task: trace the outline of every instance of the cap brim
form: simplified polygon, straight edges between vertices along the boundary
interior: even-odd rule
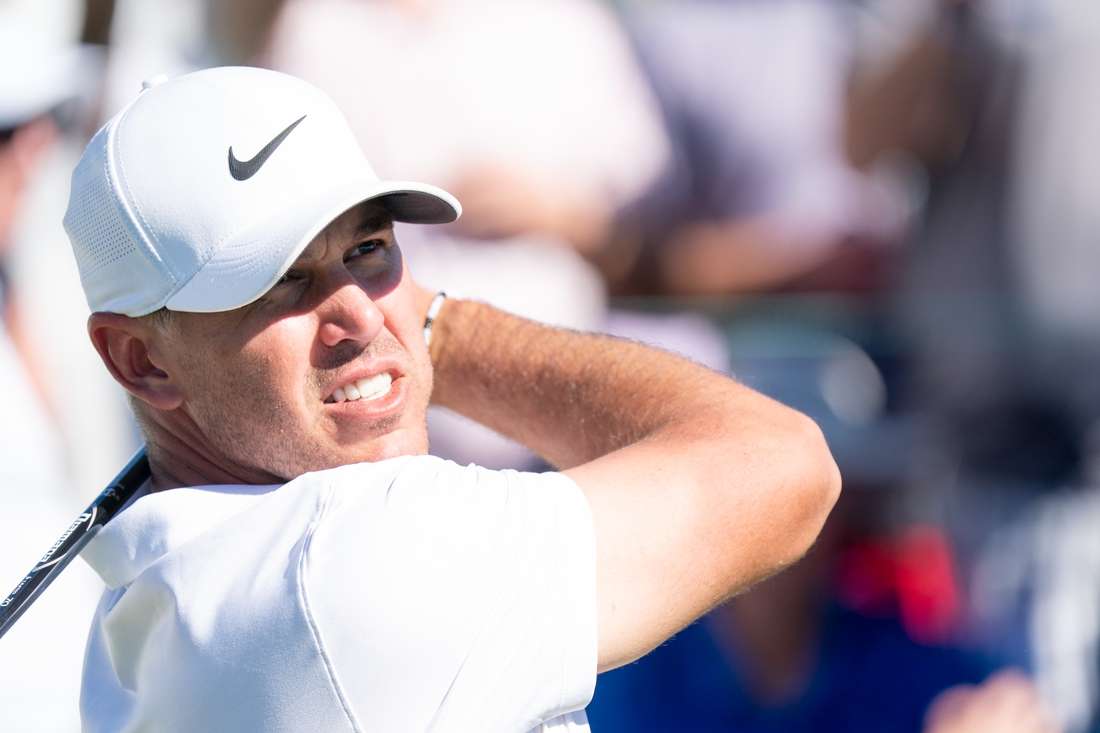
[[[461,215],[461,206],[452,195],[434,186],[406,181],[375,181],[348,184],[316,196],[233,235],[193,276],[165,301],[165,307],[172,310],[194,312],[221,312],[244,306],[256,300],[276,284],[311,241],[332,221],[348,210],[365,201],[378,200],[394,217],[396,221],[423,224],[439,224],[453,222]]]

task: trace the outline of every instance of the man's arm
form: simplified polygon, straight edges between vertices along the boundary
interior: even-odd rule
[[[718,603],[799,558],[812,544],[840,491],[839,475],[819,430],[808,418],[705,368],[669,354],[626,341],[547,328],[473,302],[448,300],[436,321],[431,350],[435,371],[434,401],[519,441],[562,470],[584,490],[593,515],[596,533],[599,667],[602,672],[639,658]]]

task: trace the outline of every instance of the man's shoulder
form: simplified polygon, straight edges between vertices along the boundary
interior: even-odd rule
[[[569,477],[557,472],[533,473],[508,469],[494,470],[473,464],[463,465],[433,456],[405,456],[374,463],[353,464],[304,475],[276,492],[288,494],[284,501],[295,504],[316,503],[319,531],[325,535],[342,532],[343,524],[349,522],[362,531],[368,528],[389,531],[401,528],[418,537],[433,532],[427,528],[457,525],[492,527],[542,521],[555,517],[589,517],[587,503],[581,490]]]
[[[373,463],[352,464],[304,475],[286,485],[288,490],[322,491],[333,505],[384,503],[392,511],[426,504],[438,507],[449,505],[478,506],[486,508],[524,496],[526,501],[541,503],[540,499],[553,496],[558,501],[575,497],[583,502],[581,491],[571,479],[558,472],[533,473],[507,469],[499,470],[486,468],[475,464],[461,465],[452,461],[429,455],[399,457]]]
[[[417,455],[396,457],[376,462],[357,463],[305,474],[290,482],[288,486],[298,484],[309,486],[325,485],[340,488],[383,482],[387,484],[396,484],[402,487],[444,485],[450,486],[488,484],[533,486],[543,484],[576,486],[570,479],[557,472],[534,473],[509,469],[491,469],[473,464],[463,465],[431,455]]]

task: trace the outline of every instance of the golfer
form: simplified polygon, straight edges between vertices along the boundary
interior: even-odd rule
[[[818,429],[807,418],[697,365],[639,344],[541,327],[481,304],[423,291],[404,266],[392,223],[445,224],[460,216],[459,202],[431,185],[377,179],[331,100],[295,78],[259,69],[223,68],[146,81],[144,90],[93,138],[74,173],[66,222],[91,310],[89,333],[108,370],[127,391],[148,449],[153,478],[138,498],[84,549],[83,556],[107,584],[89,639],[80,705],[86,733],[125,731],[217,732],[588,731],[584,711],[599,672],[636,660],[716,604],[804,554],[840,492],[838,474]],[[562,472],[531,474],[460,466],[428,455],[425,416],[429,401],[449,408],[528,445]]]

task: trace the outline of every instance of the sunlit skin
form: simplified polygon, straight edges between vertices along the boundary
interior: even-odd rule
[[[432,387],[431,365],[421,326],[426,294],[412,282],[394,238],[390,217],[381,205],[366,202],[331,222],[310,244],[278,284],[253,303],[224,313],[175,313],[166,324],[107,313],[93,314],[88,325],[92,338],[112,373],[142,401],[138,403],[157,489],[206,483],[280,483],[304,473],[353,463],[427,453],[426,410]],[[370,401],[331,402],[335,388],[388,371],[393,380],[389,393]]]

